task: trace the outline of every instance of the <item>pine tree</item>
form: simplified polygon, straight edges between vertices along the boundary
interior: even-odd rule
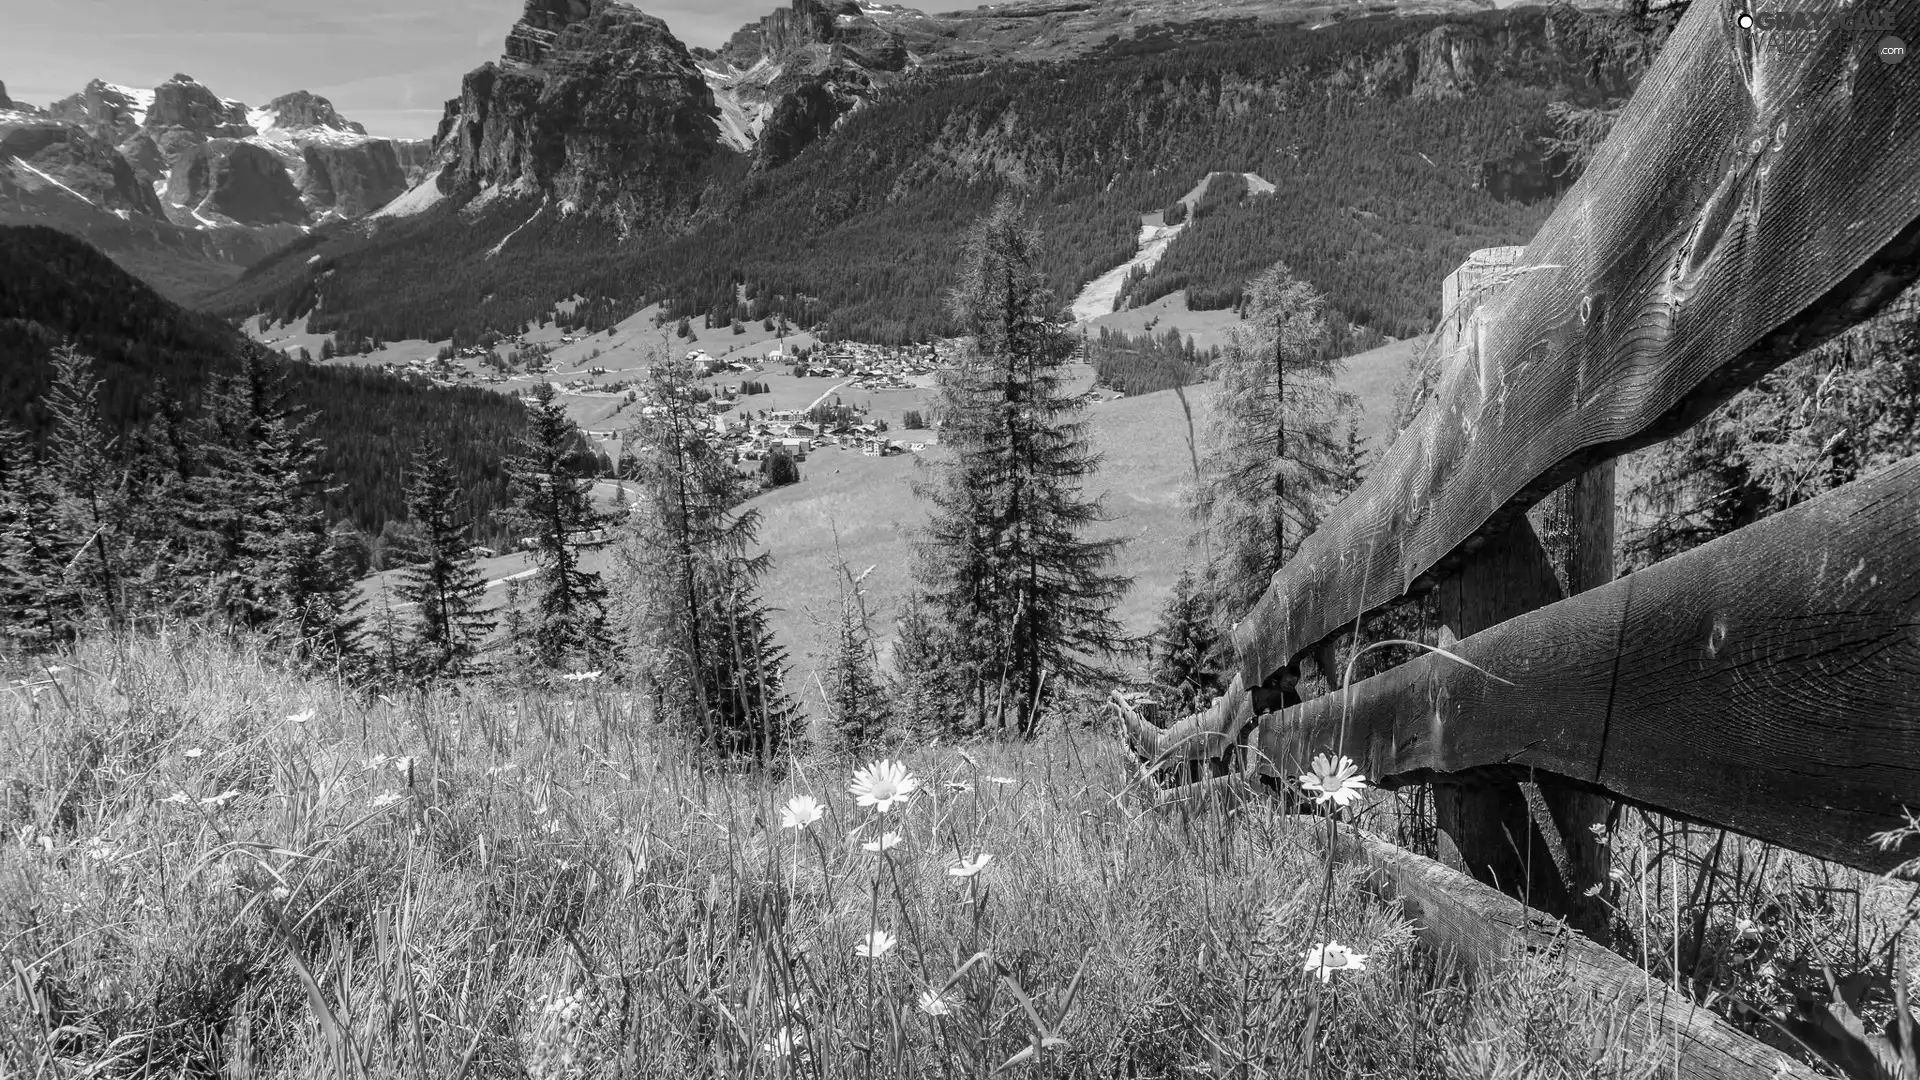
[[[748,555],[759,525],[757,511],[736,509],[748,492],[745,482],[707,436],[695,391],[699,374],[687,361],[659,359],[651,366],[644,407],[628,437],[633,450],[632,473],[639,492],[630,530],[619,546],[625,631],[659,718],[718,756],[772,762],[798,733],[798,718],[786,692],[785,653],[772,638],[757,583],[772,565],[767,554]]]
[[[1369,454],[1365,444],[1367,440],[1359,435],[1360,414],[1355,410],[1348,413],[1345,441],[1340,454],[1327,505],[1330,509],[1362,486],[1367,475]]]
[[[64,568],[65,584],[80,605],[94,607],[105,614],[111,627],[120,625],[126,598],[123,594],[125,491],[113,465],[118,442],[108,431],[99,406],[99,381],[92,373],[92,360],[68,344],[52,352],[53,378],[42,403],[52,421],[45,461],[63,495],[59,517],[62,528],[74,548],[73,560]]]
[[[426,441],[415,452],[407,494],[407,514],[419,533],[415,562],[401,571],[398,591],[403,601],[413,605],[413,629],[407,648],[413,673],[422,677],[457,676],[465,671],[496,619],[478,609],[487,587],[470,552],[469,527],[457,519],[458,492],[443,448]]]
[[[1213,622],[1213,604],[1191,566],[1183,567],[1152,631],[1150,674],[1155,681],[1176,691],[1183,706],[1201,705],[1220,689],[1212,673],[1223,669],[1222,640]]]
[[[322,446],[305,434],[312,417],[292,403],[290,388],[279,363],[249,352],[238,372],[218,382],[212,394],[205,471],[198,479],[190,520],[198,536],[198,568],[210,584],[211,603],[237,625],[264,631],[293,645],[303,659],[320,664],[336,664],[352,657],[359,627],[347,565],[334,549],[322,506],[330,478],[319,470]]]
[[[889,729],[890,707],[877,672],[877,656],[863,581],[872,568],[855,575],[843,559],[835,558],[835,570],[840,583],[840,609],[835,647],[823,684],[827,703],[828,721],[836,735],[840,749],[856,753],[874,746]]]
[[[517,505],[509,515],[515,526],[535,538],[534,561],[539,568],[540,594],[531,621],[527,651],[536,664],[554,670],[575,662],[595,666],[607,660],[611,643],[606,616],[606,589],[599,574],[580,568],[578,537],[606,524],[590,502],[592,479],[577,476],[572,461],[577,429],[567,417],[550,382],[537,385],[527,433],[521,440],[520,452],[506,464]]]
[[[1219,390],[1191,512],[1212,537],[1223,624],[1237,619],[1261,595],[1274,573],[1318,523],[1325,495],[1337,482],[1340,452],[1332,431],[1336,416],[1351,403],[1332,386],[1337,364],[1325,346],[1324,300],[1310,285],[1294,278],[1284,263],[1277,263],[1248,284],[1244,320],[1234,330],[1213,371]]]
[[[1094,674],[1093,657],[1121,646],[1126,638],[1111,609],[1131,582],[1109,571],[1121,539],[1086,539],[1086,528],[1104,519],[1099,503],[1080,491],[1100,462],[1089,446],[1084,412],[1088,397],[1067,391],[1067,367],[1077,347],[1040,267],[1039,239],[1010,201],[1002,200],[969,239],[952,312],[969,337],[956,363],[941,372],[942,442],[954,450],[915,491],[932,505],[930,522],[917,544],[917,573],[924,596],[953,642],[970,711],[1028,734],[1038,718],[1046,679],[1077,679]]]
[[[40,652],[71,641],[77,630],[79,599],[68,586],[65,567],[71,556],[71,539],[65,535],[60,519],[61,495],[53,470],[35,453],[31,438],[14,427],[0,423],[0,635],[15,651]]]

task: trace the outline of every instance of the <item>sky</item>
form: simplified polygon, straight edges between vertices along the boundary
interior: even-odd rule
[[[178,72],[192,76],[222,96],[257,105],[298,88],[329,98],[341,114],[383,137],[431,137],[447,100],[458,95],[462,75],[501,54],[506,32],[519,17],[524,0],[0,0],[0,79],[11,98],[41,106],[79,91],[92,78],[139,88],[155,86]],[[718,47],[740,26],[786,4],[786,0],[636,0],[641,9],[662,18],[688,46]]]

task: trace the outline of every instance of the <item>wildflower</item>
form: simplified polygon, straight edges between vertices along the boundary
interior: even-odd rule
[[[983,852],[968,860],[963,860],[957,865],[947,870],[950,876],[965,878],[971,878],[980,872],[993,858],[992,854]]]
[[[1734,925],[1736,940],[1748,940],[1757,939],[1763,936],[1763,929],[1751,919],[1743,918],[1737,918]]]
[[[973,790],[973,786],[964,782],[952,781],[947,781],[944,786],[951,790],[962,793],[970,792]]]
[[[602,676],[601,670],[566,673],[560,677],[569,681],[578,682],[596,680]]]
[[[396,791],[388,790],[372,800],[372,805],[376,807],[384,807],[403,800],[405,796]]]
[[[921,781],[914,776],[899,762],[880,761],[857,771],[849,791],[856,796],[860,806],[874,806],[881,813],[889,812],[896,802],[904,803],[919,787]]]
[[[787,1027],[783,1026],[769,1043],[762,1043],[761,1052],[769,1057],[782,1058],[789,1056],[793,1051],[804,1043],[804,1033],[793,1032]]]
[[[196,746],[185,751],[184,756],[190,759],[196,759],[202,757],[205,753],[204,749]]]
[[[270,897],[275,901],[284,902],[290,898],[291,894],[291,890],[283,885],[272,887],[269,893]]]
[[[290,714],[285,718],[287,722],[298,724],[304,724],[312,720],[316,714],[315,710],[310,709],[295,713]]]
[[[901,844],[902,838],[897,832],[890,831],[885,833],[877,840],[864,843],[862,848],[867,852],[876,853],[891,849]]]
[[[211,805],[220,808],[233,799],[237,798],[240,793],[236,790],[230,790],[199,800],[200,805],[205,806]]]
[[[183,805],[189,804],[193,799],[183,791],[177,791],[159,801],[166,804]]]
[[[880,959],[896,945],[896,939],[887,931],[876,929],[869,935],[867,939],[855,947],[855,954],[876,960]]]
[[[1318,972],[1323,983],[1329,981],[1336,970],[1346,970],[1356,972],[1364,971],[1367,954],[1353,952],[1335,940],[1314,947],[1306,953],[1303,971]]]
[[[1315,802],[1319,804],[1331,800],[1342,809],[1361,795],[1366,785],[1366,780],[1352,760],[1344,756],[1340,757],[1337,763],[1328,755],[1320,754],[1313,759],[1312,771],[1299,777],[1299,781],[1304,788],[1316,794]]]
[[[384,766],[389,760],[386,754],[382,753],[365,760],[364,765],[365,769],[369,771],[377,770]]]
[[[85,853],[87,858],[97,861],[103,861],[111,859],[115,853],[113,846],[104,836],[95,836],[89,840]]]
[[[935,1017],[949,1015],[953,1010],[951,1001],[941,994],[929,990],[921,993],[918,1000],[918,1008],[927,1015]]]
[[[781,824],[783,828],[804,829],[822,818],[825,807],[811,795],[796,795],[786,803],[781,812]]]
[[[983,778],[989,782],[1002,785],[1010,785],[1016,782],[1014,778],[995,776],[987,776]]]

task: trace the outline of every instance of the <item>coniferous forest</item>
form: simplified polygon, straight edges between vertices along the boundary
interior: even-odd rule
[[[180,308],[125,272],[87,243],[50,228],[0,228],[0,424],[11,425],[44,442],[54,424],[45,404],[55,348],[68,342],[93,360],[100,383],[100,415],[123,454],[135,444],[134,433],[168,417],[183,420],[202,415],[213,380],[239,369],[244,356],[259,350],[223,321]],[[403,464],[423,440],[442,445],[458,488],[462,518],[473,523],[474,543],[505,547],[509,532],[494,514],[508,503],[501,455],[524,427],[524,408],[511,397],[475,388],[444,388],[403,379],[372,368],[335,367],[288,361],[268,352],[267,360],[286,380],[290,404],[312,415],[308,435],[321,445],[316,469],[336,479],[320,498],[329,525],[347,524],[371,538],[405,517]]]
[[[534,204],[501,197],[472,212],[443,206],[373,232],[321,230],[257,266],[216,304],[224,314],[313,315],[312,328],[360,336],[469,340],[548,316],[555,300],[589,297],[589,330],[653,301],[714,326],[778,313],[833,337],[899,344],[955,332],[943,300],[954,285],[951,255],[965,229],[1004,194],[1020,200],[1050,239],[1044,267],[1051,290],[1062,298],[1132,255],[1142,213],[1168,207],[1210,171],[1254,172],[1278,187],[1271,197],[1222,192],[1205,205],[1158,270],[1131,291],[1140,302],[1185,287],[1202,306],[1235,307],[1245,278],[1280,258],[1327,295],[1331,309],[1395,337],[1423,332],[1437,315],[1433,284],[1474,248],[1525,241],[1571,179],[1552,143],[1555,105],[1596,106],[1629,93],[1662,30],[1616,13],[1583,13],[1564,6],[1458,17],[1364,18],[1313,30],[1232,24],[1207,41],[1175,36],[1117,43],[1108,54],[1071,65],[1030,64],[917,78],[848,117],[832,135],[777,169],[722,155],[696,208],[624,237],[587,215],[530,217]],[[1446,48],[1485,58],[1488,75],[1478,83],[1435,81],[1419,52]],[[483,257],[503,235],[526,224],[496,258]]]

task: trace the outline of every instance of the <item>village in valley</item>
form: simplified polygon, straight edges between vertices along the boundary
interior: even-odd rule
[[[770,460],[784,454],[797,463],[826,450],[881,458],[920,453],[938,441],[933,429],[934,371],[960,344],[958,339],[901,347],[847,341],[823,342],[807,331],[755,324],[712,344],[677,340],[657,307],[648,307],[601,333],[544,323],[515,334],[490,333],[473,344],[415,341],[384,342],[364,352],[334,352],[329,336],[306,333],[303,320],[278,326],[250,320],[249,334],[296,360],[378,367],[438,386],[482,385],[532,403],[531,386],[551,381],[574,421],[604,456],[603,476],[615,477],[624,436],[636,413],[644,416],[648,365],[665,356],[680,356],[702,373],[698,391],[710,413],[711,442],[728,454],[742,473],[766,479]]]

